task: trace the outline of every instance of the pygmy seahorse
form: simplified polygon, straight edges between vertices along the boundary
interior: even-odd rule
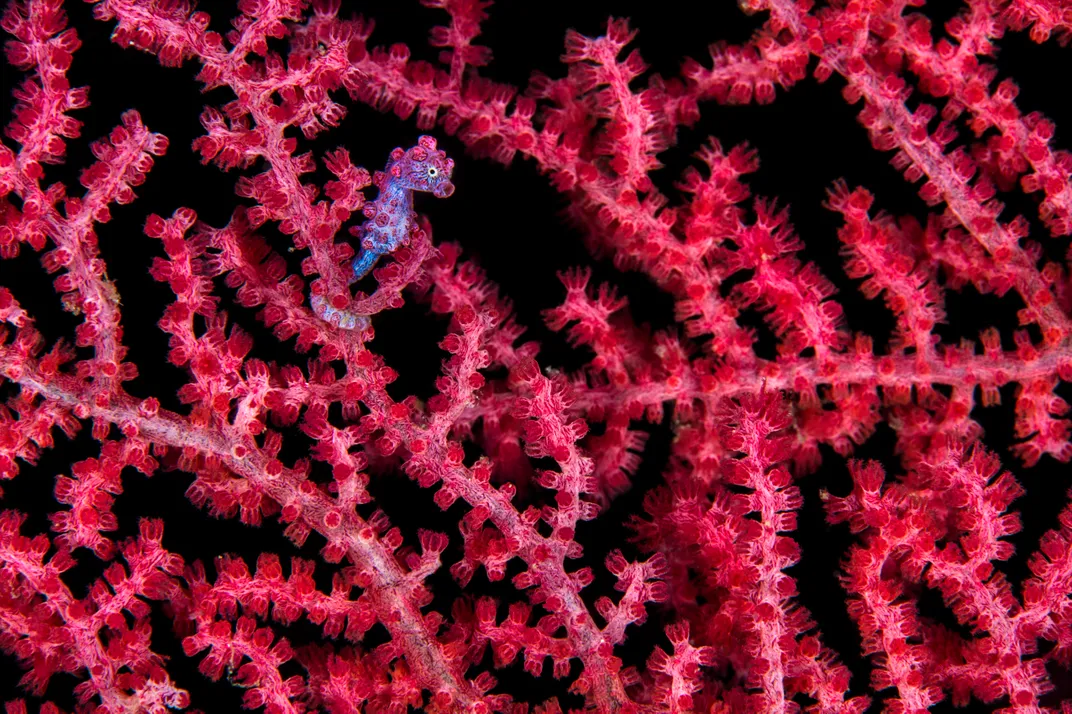
[[[436,140],[430,136],[420,136],[417,145],[407,150],[395,147],[383,172],[375,172],[372,183],[380,190],[375,200],[365,205],[363,212],[367,219],[357,231],[361,241],[361,250],[352,263],[353,273],[350,283],[358,281],[370,272],[380,257],[408,244],[419,228],[413,206],[413,191],[429,192],[441,198],[449,197],[455,189],[450,181],[455,163],[441,150],[437,150]],[[369,323],[367,317],[332,307],[322,295],[312,295],[311,302],[314,312],[321,318],[344,329],[361,329]]]

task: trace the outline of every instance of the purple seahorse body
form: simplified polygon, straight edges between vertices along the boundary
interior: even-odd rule
[[[373,181],[379,190],[377,198],[364,206],[364,214],[367,219],[360,228],[350,231],[361,238],[361,250],[352,263],[354,273],[351,282],[358,281],[370,272],[380,257],[408,244],[418,228],[412,195],[414,191],[430,192],[441,198],[449,197],[455,189],[450,180],[455,162],[437,147],[436,140],[430,136],[420,136],[417,145],[407,150],[397,148],[392,151],[385,170],[374,174]],[[310,302],[314,312],[318,317],[343,329],[364,329],[369,323],[368,316],[333,307],[322,295],[312,295]]]
[[[376,199],[364,207],[364,214],[368,219],[360,228],[361,252],[353,262],[354,281],[359,280],[369,272],[381,256],[409,243],[412,233],[418,230],[412,195],[414,191],[430,192],[441,198],[449,197],[455,190],[451,180],[454,163],[443,151],[437,150],[435,138],[423,135],[416,146],[404,151],[400,148],[394,149],[384,172],[377,172],[372,179],[380,191]]]

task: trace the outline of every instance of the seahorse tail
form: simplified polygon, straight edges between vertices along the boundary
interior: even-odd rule
[[[352,264],[354,275],[352,279],[355,282],[366,276],[373,268],[380,257],[380,253],[367,249],[363,249],[361,253],[355,258]]]
[[[322,295],[311,295],[310,304],[315,315],[321,319],[341,329],[352,330],[362,330],[369,325],[369,317],[351,312],[334,308]]]

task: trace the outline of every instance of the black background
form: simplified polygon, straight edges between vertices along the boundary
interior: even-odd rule
[[[201,164],[189,145],[202,131],[198,118],[203,105],[221,106],[233,97],[227,88],[201,94],[193,62],[179,69],[160,67],[155,57],[110,43],[111,24],[92,20],[90,5],[70,0],[67,12],[83,43],[69,74],[72,86],[89,85],[91,108],[74,113],[85,125],[80,139],[69,141],[67,164],[47,167],[45,184],[61,180],[77,195],[79,171],[93,161],[87,142],[107,134],[127,109],[136,108],[150,129],[165,134],[171,143],[130,206],[112,206],[113,221],[97,227],[102,254],[123,298],[125,341],[141,375],[126,387],[136,397],[156,396],[169,409],[184,411],[174,394],[188,377],[167,363],[167,337],[155,324],[172,295],[146,272],[161,246],[141,233],[146,215],[190,207],[207,223],[222,227],[237,203],[234,182],[263,168],[226,172]],[[728,147],[746,141],[759,151],[761,170],[745,179],[755,196],[778,197],[807,246],[803,258],[817,262],[838,287],[850,326],[884,344],[894,323],[879,301],[865,301],[840,266],[837,216],[821,207],[826,191],[838,177],[876,193],[876,209],[924,218],[928,208],[882,154],[875,151],[840,93],[843,83],[837,76],[822,85],[809,77],[768,106],[729,107],[706,103],[699,124],[678,132],[678,143],[660,157],[666,166],[651,177],[675,204],[681,198],[672,185],[709,135]],[[587,264],[627,295],[634,320],[661,329],[673,324],[673,302],[645,278],[590,259],[577,232],[562,219],[564,200],[527,159],[508,166],[468,157],[461,143],[437,129],[433,132],[457,162],[454,196],[444,202],[422,195],[417,206],[433,223],[436,241],[457,240],[513,302],[527,338],[541,342],[540,364],[570,371],[582,368],[589,356],[543,326],[539,313],[564,295],[555,271]],[[608,16],[629,17],[640,31],[635,43],[655,73],[674,77],[687,55],[709,65],[706,48],[714,40],[742,43],[762,24],[763,16],[746,16],[733,3],[647,2],[545,0],[494,5],[481,40],[496,57],[482,75],[523,88],[533,70],[561,77],[562,38],[569,27],[591,36],[602,33]],[[251,564],[262,550],[316,559],[317,537],[298,550],[273,520],[258,529],[211,517],[185,500],[189,474],[159,471],[150,479],[128,469],[115,510],[121,524],[117,539],[136,533],[138,517],[165,519],[164,547],[209,564],[221,552],[237,553]],[[870,664],[859,656],[859,638],[847,614],[835,573],[851,539],[844,526],[827,527],[817,494],[822,487],[843,495],[850,486],[845,460],[825,448],[822,468],[799,481],[805,497],[798,533],[803,561],[789,572],[799,580],[800,603],[814,614],[826,643],[852,668],[852,693],[867,693]],[[1019,554],[1002,566],[1017,592],[1027,572],[1026,559],[1067,501],[1068,468],[1047,459],[1028,469],[1011,457],[1013,386],[1002,389],[1003,406],[975,409],[987,443],[1029,492],[1013,506],[1024,514],[1025,530],[1011,538]],[[435,347],[447,325],[424,305],[409,303],[405,308],[376,316],[374,349],[402,375],[389,390],[394,397],[430,397],[443,353]],[[660,481],[672,434],[666,425],[635,424],[651,434],[633,489],[577,533],[598,580],[583,593],[587,603],[614,591],[602,558],[616,546],[632,558],[645,556],[626,542],[625,518],[641,510],[642,495]],[[1040,110],[1058,123],[1055,146],[1066,149],[1071,116],[1047,70],[1068,72],[1070,49],[1031,43],[1024,32],[1000,40],[999,76],[1018,80],[1022,112]],[[374,111],[339,92],[335,98],[350,110],[342,125],[309,142],[299,136],[299,153],[311,148],[317,157],[338,145],[347,147],[355,164],[376,170],[394,146],[411,146],[419,132],[412,121]],[[54,477],[98,452],[86,429],[73,441],[64,439],[3,487],[2,507],[28,512],[24,534],[48,533]],[[444,514],[418,486],[397,472],[375,473],[369,490],[412,544],[419,526],[449,534],[447,566],[459,557],[458,503]],[[406,0],[344,3],[343,16],[355,11],[377,20],[370,44],[408,43],[414,58],[434,61],[438,51],[425,43],[430,27],[445,22],[446,14]],[[50,341],[72,335],[77,319],[62,310],[36,254],[25,246],[17,258],[0,262],[0,279],[36,317],[38,327]],[[969,289],[947,295],[948,323],[938,328],[946,343],[996,325],[1011,348],[1018,297],[995,298]],[[153,650],[173,657],[168,669],[176,683],[192,692],[192,707],[209,712],[237,710],[242,690],[204,679],[181,653],[160,611],[155,609]],[[254,357],[304,366],[307,358],[277,340],[217,281],[222,308],[255,337]],[[493,673],[516,699],[537,702],[557,693],[564,707],[582,703],[548,673],[536,681],[517,666]],[[629,664],[641,665],[656,644],[665,646],[666,615],[655,608],[647,624],[633,629],[618,653]],[[1069,239],[1050,239],[1036,220],[1035,198],[1011,195],[1004,219],[1023,213],[1051,258],[1063,257]],[[882,460],[891,476],[899,472],[892,432],[884,425],[855,455]],[[65,582],[80,596],[105,565],[84,550]],[[505,582],[488,584],[481,570],[466,591],[493,595],[508,603],[523,597],[507,583],[520,568],[515,559]],[[0,701],[21,696],[16,659],[0,654]],[[431,580],[437,596],[433,606],[446,614],[460,590],[443,567]],[[56,675],[46,695],[65,709],[72,709],[74,677]],[[920,614],[954,626],[956,622],[937,594],[924,593]],[[212,15],[212,28],[224,33],[235,10],[228,2],[213,2],[200,7]],[[305,452],[309,441],[295,430],[286,434],[282,459],[288,464]],[[319,640],[319,629],[304,622],[281,630],[296,644]],[[1072,696],[1067,673],[1051,669],[1058,690],[1046,699],[1051,704]],[[23,78],[5,65],[0,100],[12,107],[11,89]],[[758,350],[773,357],[773,339],[753,313],[745,319],[763,335]],[[926,9],[937,28],[957,10],[957,2]],[[284,252],[289,240],[269,225],[261,231],[277,251]],[[318,583],[330,584],[331,566],[318,565]],[[377,625],[365,644],[383,642],[386,632]],[[283,673],[300,673],[293,663]]]

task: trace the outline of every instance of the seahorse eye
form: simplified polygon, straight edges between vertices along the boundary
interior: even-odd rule
[[[429,177],[435,178],[438,174],[438,169],[433,166],[428,168],[428,173]]]

